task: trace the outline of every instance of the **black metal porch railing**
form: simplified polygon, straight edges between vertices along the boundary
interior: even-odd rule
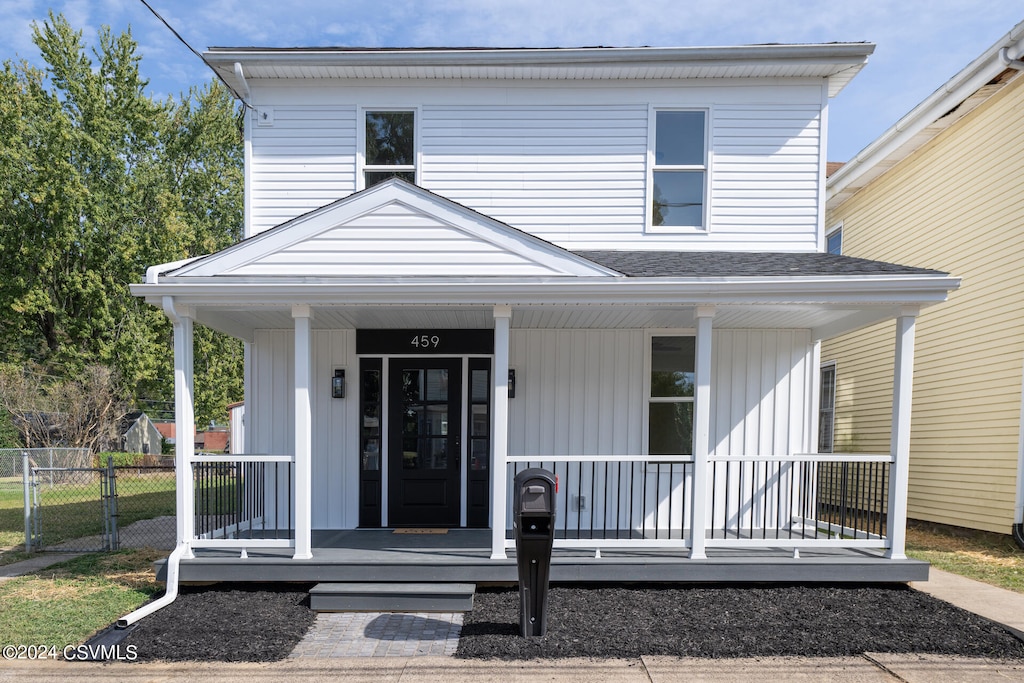
[[[712,501],[708,538],[777,540],[846,538],[851,539],[884,538],[887,511],[889,463],[882,461],[841,461],[845,456],[822,455],[785,458],[713,458],[710,464],[711,495]]]
[[[694,504],[705,505],[706,525],[704,538],[708,547],[797,547],[815,545],[842,547],[887,547],[888,492],[891,456],[814,454],[782,456],[709,456],[705,494],[693,490],[694,463],[692,457],[678,458],[647,456],[550,456],[529,460],[521,456],[510,458],[509,483],[523,468],[546,467],[557,475],[560,488],[556,498],[556,546],[569,547],[691,546],[692,538],[691,522]]]
[[[198,454],[193,462],[194,498],[194,538],[205,540],[234,540],[239,539],[259,542],[294,538],[294,462],[286,456],[227,456]]]
[[[687,532],[692,491],[692,463],[666,457],[644,456],[633,457],[583,456],[569,458],[552,456],[552,459],[526,461],[518,459],[511,462],[510,483],[517,473],[529,467],[542,467],[553,472],[558,479],[559,487],[556,502],[555,539],[561,546],[584,545],[592,547],[596,544],[573,542],[599,540],[603,542],[595,545],[628,545],[628,541],[644,542],[673,541],[680,546],[688,543]]]

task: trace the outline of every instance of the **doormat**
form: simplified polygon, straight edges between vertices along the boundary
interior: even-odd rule
[[[393,534],[448,534],[448,528],[399,528],[394,530]]]

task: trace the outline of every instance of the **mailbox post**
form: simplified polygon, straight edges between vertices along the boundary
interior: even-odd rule
[[[517,474],[514,480],[513,514],[521,609],[519,616],[522,636],[542,636],[546,633],[549,574],[554,532],[556,480],[554,473],[540,468],[529,468]]]

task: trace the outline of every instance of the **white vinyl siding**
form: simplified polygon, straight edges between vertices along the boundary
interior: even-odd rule
[[[712,147],[711,226],[716,239],[734,244],[746,242],[748,250],[815,250],[817,246],[815,237],[819,220],[819,170],[821,150],[820,108],[809,106],[718,106],[713,111]]]
[[[423,114],[423,156],[422,183],[428,189],[549,241],[565,243],[583,239],[601,239],[629,229],[644,212],[644,174],[647,137],[646,106],[503,106],[424,107]]]
[[[274,106],[274,126],[252,126],[252,229],[255,233],[343,197],[356,189],[357,110],[379,102],[381,109],[419,108],[420,185],[447,198],[564,247],[574,249],[611,248],[777,250],[817,250],[821,124],[821,86],[625,87],[595,84],[589,90],[452,87],[434,84],[431,89],[359,88],[312,92],[304,87],[269,91],[283,103]],[[706,229],[687,234],[652,234],[645,232],[649,113],[651,109],[704,108],[709,116],[709,184]],[[349,98],[348,104],[289,105],[297,100],[321,101]]]
[[[456,275],[549,276],[562,273],[500,246],[467,234],[445,223],[398,203],[394,203],[236,268],[230,272],[234,275],[290,275],[298,270],[307,275],[347,277],[380,275],[385,272],[389,275],[432,276]]]
[[[252,126],[251,194],[248,198],[252,212],[252,235],[349,195],[355,190],[356,107],[294,106],[273,107],[273,126]]]

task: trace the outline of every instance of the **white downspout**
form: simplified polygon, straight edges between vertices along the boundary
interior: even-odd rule
[[[244,76],[242,65],[238,62],[234,62],[233,69],[235,75],[238,79],[241,87],[241,94],[243,99],[243,103],[249,99],[250,99],[250,90],[247,82]]]
[[[192,310],[188,307],[177,304],[171,296],[163,299],[165,313],[171,321],[174,331],[176,458],[176,546],[167,559],[165,595],[118,619],[116,628],[123,629],[142,618],[168,605],[176,599],[178,592],[179,564],[182,557],[192,557],[191,540],[194,534],[193,519],[182,512],[194,508],[192,493],[192,460],[194,445],[191,436],[194,432],[192,372]]]
[[[119,629],[124,629],[139,620],[168,605],[176,599],[178,592],[179,563],[182,556],[190,547],[186,544],[179,544],[168,557],[166,565],[166,583],[165,594],[161,597],[118,619],[115,626]]]
[[[1009,55],[1009,48],[1005,47],[1000,50],[999,56],[1007,67],[1020,71],[1024,70],[1024,60],[1020,59],[1020,54],[1011,58]]]
[[[1018,423],[1019,435],[1016,491],[1013,523],[1011,529],[1012,536],[1018,547],[1024,549],[1024,372],[1022,372],[1022,390],[1020,418]],[[1009,48],[1005,47],[1000,50],[999,56],[1008,68],[1024,72],[1024,60],[1020,59],[1022,51],[1018,42],[1015,56],[1011,57]]]
[[[1016,479],[1016,492],[1013,523],[1011,529],[1011,534],[1018,547],[1024,549],[1024,366],[1022,366],[1021,410],[1018,425],[1019,432],[1017,474]]]

